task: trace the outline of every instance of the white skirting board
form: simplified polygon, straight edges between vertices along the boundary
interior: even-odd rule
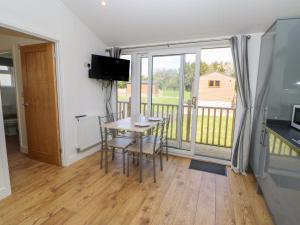
[[[81,152],[86,151],[96,146],[101,142],[100,129],[98,117],[99,116],[95,115],[89,116],[86,115],[82,116],[78,116],[76,117],[77,123],[77,143],[76,148],[77,152]]]

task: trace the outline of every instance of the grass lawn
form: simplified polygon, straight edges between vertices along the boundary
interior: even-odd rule
[[[179,103],[179,91],[173,90],[163,90],[165,91],[161,91],[161,93],[156,96],[154,95],[152,99],[153,103],[162,104],[175,104],[175,105]],[[125,95],[119,95],[118,98],[119,101],[128,101],[129,97]],[[186,101],[190,99],[191,99],[191,93],[187,91],[185,91],[184,96],[184,100]],[[142,96],[141,101],[143,102],[147,102],[147,98],[146,96]]]
[[[222,115],[222,122],[220,116],[216,116],[215,121],[213,116],[203,115],[204,116],[198,115],[197,122],[196,143],[200,143],[228,147],[232,146],[233,122],[233,116],[231,113],[228,117],[227,127],[226,124],[226,116]],[[183,121],[182,136],[182,140],[188,142],[191,140],[191,128],[192,124],[190,122],[190,126],[188,129],[187,123],[187,117],[185,114]],[[169,132],[169,138],[176,139],[176,126],[177,124],[176,117],[172,119]],[[189,137],[187,137],[188,130],[190,128],[190,133]],[[173,125],[173,130],[172,128]]]
[[[214,120],[213,111],[209,116],[206,110],[203,116],[201,115],[202,111],[200,109],[198,113],[197,123],[197,127],[196,142],[199,143],[228,147],[232,147],[232,139],[234,122],[234,118],[233,111],[229,110],[228,118],[227,120],[226,114],[226,110],[223,110],[222,120],[220,114],[215,116],[215,122]],[[176,114],[178,109],[178,105],[179,100],[178,91],[174,90],[165,90],[160,92],[160,96],[153,96],[153,100],[154,106],[153,111],[155,116],[167,116],[169,113],[172,116],[169,131],[169,139],[177,139],[177,118]],[[187,127],[187,115],[184,115],[183,121],[182,140],[189,142],[191,139],[191,120],[190,123],[190,128]],[[118,96],[118,101],[128,101],[128,97],[124,96]],[[166,104],[177,105],[173,107],[169,107],[167,113],[167,106],[160,105],[158,109],[156,104]],[[185,101],[191,98],[190,96],[190,92],[185,91],[184,96]],[[146,97],[142,97],[142,102],[147,102]],[[187,137],[188,129],[190,129],[190,133],[189,137]],[[141,109],[144,111],[144,108]]]

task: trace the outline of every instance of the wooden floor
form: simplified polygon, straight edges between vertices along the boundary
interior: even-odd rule
[[[8,154],[13,194],[0,202],[0,224],[8,225],[13,224],[47,224],[51,225],[68,224],[72,225],[83,224],[91,224],[116,225],[121,224],[162,225],[166,224],[183,225],[195,224],[208,225],[229,225],[233,224],[262,225],[273,224],[262,197],[256,194],[254,177],[250,175],[246,177],[237,175],[228,170],[228,177],[221,176],[188,169],[190,160],[177,157],[171,157],[168,162],[164,161],[164,172],[158,172],[158,179],[156,185],[152,182],[151,163],[146,163],[145,178],[141,185],[138,181],[138,168],[132,165],[129,179],[121,173],[120,155],[114,162],[110,162],[109,172],[106,176],[104,171],[99,169],[99,153],[95,154],[76,163],[67,168],[60,168],[32,160],[17,151],[17,144],[8,143],[10,149]]]

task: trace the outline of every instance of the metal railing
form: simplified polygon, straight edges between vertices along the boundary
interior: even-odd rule
[[[214,146],[225,147],[232,148],[235,119],[236,108],[216,107],[210,107],[198,106],[197,111],[196,142],[198,144],[212,145]],[[179,106],[174,104],[170,104],[152,103],[151,116],[166,117],[170,114],[170,120],[169,131],[168,136],[170,140],[177,140],[178,132],[178,124]],[[193,106],[190,104],[185,104],[183,107],[182,132],[181,130],[182,138],[181,136],[183,142],[191,142],[191,138],[192,116]],[[119,112],[123,111],[125,117],[130,116],[130,111],[131,107],[128,101],[118,101],[117,105]],[[146,116],[147,112],[147,103],[141,103],[141,114]]]

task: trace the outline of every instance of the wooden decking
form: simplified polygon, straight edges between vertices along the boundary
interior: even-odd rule
[[[256,194],[254,177],[250,175],[245,177],[234,174],[228,168],[228,177],[187,169],[190,160],[171,156],[169,162],[164,161],[164,172],[158,172],[157,184],[153,184],[151,163],[146,163],[145,178],[141,185],[138,181],[137,168],[132,165],[130,178],[128,178],[122,174],[121,156],[117,158],[114,162],[110,162],[109,171],[107,175],[99,167],[99,153],[95,154],[80,161],[67,168],[61,168],[32,160],[17,151],[9,150],[9,162],[13,195],[0,202],[0,224],[8,225],[13,224],[48,224],[52,225],[65,224],[75,225],[80,224],[92,224],[115,225],[122,224],[161,225],[166,224],[187,225],[191,224],[214,225],[229,225],[233,224],[262,225],[273,224],[262,197]]]

